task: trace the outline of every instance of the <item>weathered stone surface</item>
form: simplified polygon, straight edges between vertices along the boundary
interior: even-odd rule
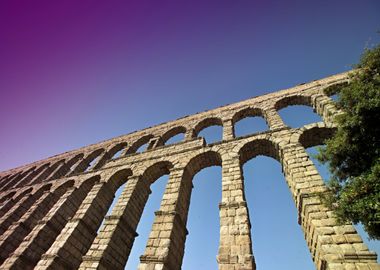
[[[244,181],[241,169],[245,162],[258,155],[264,155],[274,158],[281,163],[288,186],[298,210],[298,222],[302,228],[317,270],[358,269],[380,269],[376,261],[376,254],[368,250],[352,225],[337,225],[332,212],[321,204],[317,193],[325,190],[324,183],[304,149],[319,144],[332,135],[335,129],[333,119],[339,112],[330,98],[324,94],[324,87],[349,80],[348,74],[344,73],[295,87],[189,116],[48,158],[31,164],[0,173],[0,269],[123,269],[137,235],[136,229],[150,192],[150,184],[163,175],[168,174],[169,178],[163,198],[155,219],[144,254],[141,254],[139,270],[181,269],[187,232],[186,226],[192,188],[192,179],[197,172],[209,166],[222,166],[222,198],[220,204],[220,247],[216,258],[221,270],[256,269],[252,246],[249,213],[244,193]],[[295,129],[286,126],[277,112],[281,108],[296,104],[309,105],[322,117],[324,121]],[[262,116],[270,127],[267,131],[242,137],[235,137],[234,126],[236,122],[248,116]],[[223,141],[207,145],[204,139],[198,137],[199,131],[211,125],[223,126]],[[125,183],[124,189],[110,215],[105,217],[116,190]],[[185,133],[183,142],[166,146],[167,140],[180,133]],[[144,143],[148,144],[147,150],[141,153],[135,152]]]

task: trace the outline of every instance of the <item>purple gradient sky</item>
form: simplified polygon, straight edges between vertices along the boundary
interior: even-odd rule
[[[380,1],[148,1],[81,1],[0,1],[0,111],[1,133],[0,171],[32,161],[179,117],[219,106],[347,70],[357,59],[367,43],[379,40],[376,31],[380,29]]]

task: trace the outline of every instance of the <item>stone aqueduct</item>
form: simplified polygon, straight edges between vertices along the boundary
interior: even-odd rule
[[[145,204],[150,194],[150,185],[162,175],[169,174],[169,178],[159,210],[155,214],[155,219],[144,254],[140,258],[139,270],[181,269],[187,232],[186,225],[192,187],[192,177],[202,169],[214,165],[222,167],[222,200],[220,204],[220,241],[217,261],[221,270],[256,269],[250,233],[250,224],[244,190],[242,165],[255,156],[262,155],[272,157],[281,163],[287,184],[298,209],[298,222],[302,228],[316,269],[364,269],[369,270],[380,269],[376,261],[376,254],[368,249],[352,225],[337,225],[330,211],[322,205],[317,194],[325,189],[323,182],[304,148],[320,144],[334,132],[333,117],[339,112],[330,98],[325,94],[324,89],[334,84],[346,82],[349,78],[347,72],[295,87],[193,115],[58,155],[17,168],[0,173],[0,269],[123,269],[137,234],[136,229]],[[310,105],[324,120],[298,129],[285,126],[277,111],[282,108],[295,104]],[[262,116],[270,127],[268,131],[241,137],[234,137],[234,123],[248,116]],[[219,125],[223,127],[223,141],[207,145],[204,139],[198,136],[199,132],[210,125]],[[105,216],[117,189],[126,182],[125,187],[110,215]],[[184,141],[166,146],[166,140],[179,133],[185,133]],[[148,142],[147,151],[136,153],[137,148]],[[114,154],[120,151],[121,155],[115,159]]]

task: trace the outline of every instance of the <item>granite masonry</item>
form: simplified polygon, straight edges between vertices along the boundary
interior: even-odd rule
[[[351,224],[338,225],[331,211],[321,204],[318,194],[326,189],[324,183],[305,150],[309,147],[321,144],[335,131],[333,119],[339,113],[333,101],[325,92],[326,87],[346,82],[350,79],[347,72],[287,89],[189,116],[68,152],[0,173],[0,269],[124,269],[136,236],[136,229],[150,193],[150,185],[162,175],[170,176],[144,252],[140,258],[139,270],[172,270],[181,269],[187,232],[186,226],[191,194],[193,176],[202,169],[211,166],[222,166],[222,199],[219,205],[220,213],[220,241],[217,259],[220,270],[243,270],[256,269],[250,231],[250,219],[244,192],[244,181],[241,169],[245,162],[259,155],[269,156],[280,162],[288,187],[298,211],[298,226],[301,226],[316,269],[321,270],[339,270],[343,269],[378,270],[377,255],[369,250]],[[310,105],[324,120],[298,128],[291,128],[285,125],[277,111],[290,105]],[[235,137],[234,124],[249,115],[263,117],[269,127],[267,131],[242,137]],[[223,140],[209,145],[198,135],[200,131],[212,125],[223,126]],[[114,198],[116,190],[124,184],[124,188],[110,215],[105,215]],[[184,141],[173,144],[166,144],[170,138],[180,133],[184,133]],[[149,145],[143,153],[137,153],[136,149],[145,144]]]

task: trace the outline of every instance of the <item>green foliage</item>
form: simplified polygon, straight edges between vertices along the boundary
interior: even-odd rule
[[[327,204],[334,210],[338,220],[342,223],[346,222],[361,223],[371,238],[380,239],[380,73],[380,45],[371,50],[366,50],[361,59],[358,72],[353,73],[349,84],[329,89],[328,95],[338,91],[339,97],[336,105],[344,112],[335,118],[338,127],[334,137],[326,141],[326,147],[321,148],[317,157],[322,163],[328,163],[332,176],[328,186],[330,191],[324,197]]]

